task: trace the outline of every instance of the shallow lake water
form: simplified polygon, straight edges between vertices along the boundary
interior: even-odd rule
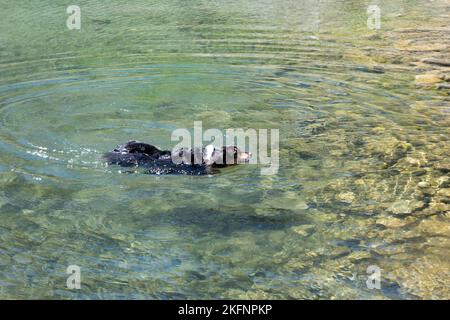
[[[423,54],[441,54],[440,59],[449,59],[449,1],[374,1],[381,9],[381,30],[370,30],[367,25],[367,8],[373,1],[304,0],[162,1],[76,1],[81,10],[81,30],[67,29],[67,1],[49,0],[36,2],[0,0],[0,271],[0,298],[113,299],[211,299],[224,298],[263,299],[450,299],[450,188],[449,104],[448,87],[420,86],[415,79],[427,68],[413,63]],[[192,128],[194,121],[202,121],[204,128],[280,129],[280,168],[276,175],[261,175],[260,166],[245,165],[224,169],[215,176],[156,176],[126,173],[102,163],[101,155],[118,144],[136,138],[171,150],[171,132],[177,128]],[[81,289],[66,288],[67,267],[75,264],[81,269]],[[369,265],[380,268],[380,289],[367,287]],[[412,46],[435,40],[431,45],[420,50]],[[440,80],[450,79],[447,68]],[[423,30],[412,35],[411,29]]]

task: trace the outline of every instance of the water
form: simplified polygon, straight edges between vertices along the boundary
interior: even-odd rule
[[[163,298],[372,299],[450,298],[449,221],[449,90],[415,85],[415,76],[430,71],[431,66],[416,62],[425,57],[449,58],[446,49],[414,51],[415,44],[448,46],[448,1],[377,1],[382,11],[382,29],[368,30],[366,8],[373,1],[228,1],[107,1],[77,1],[81,9],[81,30],[67,30],[66,1],[1,1],[0,23],[0,298],[110,298],[159,299]],[[214,177],[156,176],[119,173],[119,168],[106,168],[100,155],[127,140],[137,139],[171,149],[170,133],[177,128],[192,128],[194,121],[203,121],[203,128],[280,129],[280,169],[277,175],[262,176],[258,166],[242,166],[224,170]],[[81,290],[68,290],[66,269],[70,264],[81,267]],[[381,290],[366,288],[367,268],[373,264],[381,269]]]

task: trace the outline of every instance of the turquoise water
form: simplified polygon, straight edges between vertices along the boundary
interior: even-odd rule
[[[415,76],[424,72],[412,67],[416,51],[401,51],[409,34],[401,29],[418,28],[430,31],[440,43],[449,45],[447,1],[377,1],[382,11],[382,28],[377,31],[367,29],[367,1],[212,1],[77,1],[81,9],[81,30],[69,30],[66,26],[66,1],[0,1],[0,297],[9,299],[26,298],[87,299],[203,299],[232,298],[255,299],[374,299],[449,298],[449,155],[449,91],[415,86]],[[106,167],[100,156],[118,144],[135,138],[169,149],[175,144],[169,138],[175,128],[192,128],[194,121],[202,121],[204,128],[280,129],[280,169],[277,175],[261,176],[259,166],[236,166],[211,177],[161,176],[120,173],[120,168]],[[81,290],[67,289],[67,266],[78,265],[81,270]],[[381,289],[367,289],[367,268],[373,264],[381,268]],[[421,41],[433,39],[426,33],[418,36]]]

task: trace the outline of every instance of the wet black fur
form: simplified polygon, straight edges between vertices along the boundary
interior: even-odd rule
[[[178,156],[186,159],[180,164],[175,164],[172,160],[171,151],[165,150],[161,150],[152,145],[137,141],[130,141],[125,144],[117,146],[114,150],[105,154],[104,158],[109,165],[118,165],[122,167],[140,167],[144,168],[145,172],[149,174],[171,174],[200,175],[211,174],[216,172],[215,168],[220,168],[230,165],[225,163],[226,154],[231,152],[232,159],[236,162],[237,147],[223,147],[217,157],[218,162],[211,165],[206,165],[202,160],[202,150],[197,150],[197,154],[189,149],[182,149],[178,150]],[[200,164],[195,164],[195,156],[197,156]]]

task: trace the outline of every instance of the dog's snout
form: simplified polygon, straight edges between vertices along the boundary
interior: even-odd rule
[[[243,160],[247,161],[252,157],[252,153],[250,152],[243,152],[240,154],[240,158]]]

